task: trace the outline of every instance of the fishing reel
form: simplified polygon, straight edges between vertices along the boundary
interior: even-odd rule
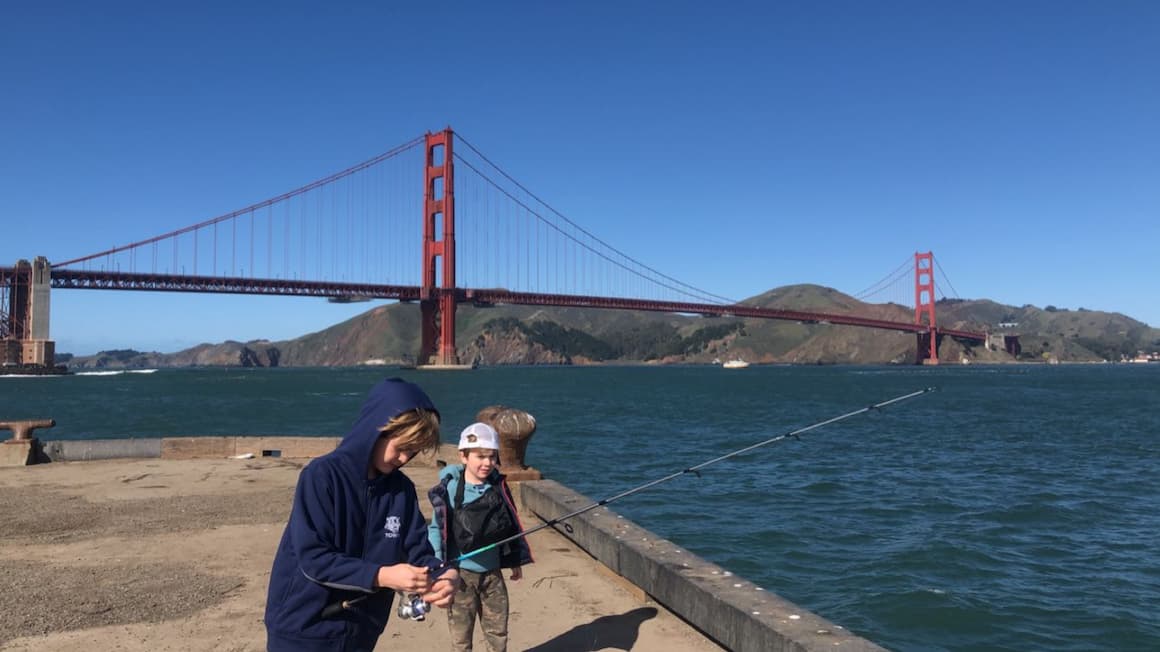
[[[425,620],[425,615],[430,612],[431,608],[430,604],[422,600],[420,596],[416,594],[402,595],[400,595],[401,600],[398,606],[397,613],[400,618],[417,621],[421,621]]]

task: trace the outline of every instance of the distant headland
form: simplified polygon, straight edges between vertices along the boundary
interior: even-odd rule
[[[915,339],[907,334],[856,327],[723,317],[708,317],[596,309],[511,306],[477,307],[466,305],[459,308],[457,346],[462,363],[484,365],[709,364],[716,360],[742,359],[752,364],[910,364],[914,358]],[[987,300],[944,299],[938,302],[939,326],[1018,335],[1021,347],[1017,356],[944,337],[938,356],[946,363],[1075,362],[1115,362],[1160,360],[1160,330],[1121,314],[1082,309],[1003,305]],[[384,365],[412,366],[419,347],[419,313],[413,304],[392,304],[373,308],[340,324],[290,340],[210,343],[171,353],[110,350],[90,356],[59,355],[56,360],[74,370],[213,366],[272,367]],[[815,285],[795,285],[778,288],[741,302],[747,305],[790,310],[867,315],[896,322],[914,318],[912,308],[896,304],[867,304],[833,289]]]

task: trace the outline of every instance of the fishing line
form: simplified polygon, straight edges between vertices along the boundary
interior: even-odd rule
[[[936,387],[928,387],[923,389],[905,394],[824,420],[765,440],[733,451],[630,489],[550,520],[532,528],[459,556],[438,566],[434,570],[457,566],[461,562],[498,547],[528,536],[545,528],[552,527],[589,511],[648,489],[686,474],[693,474],[700,477],[700,469],[754,450],[789,438],[800,439],[800,436],[813,430],[910,399],[936,391]],[[373,593],[328,605],[321,613],[322,618],[332,617],[370,597]],[[565,524],[565,528],[571,533],[571,527]]]

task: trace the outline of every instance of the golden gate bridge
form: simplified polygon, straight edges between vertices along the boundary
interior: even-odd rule
[[[418,303],[421,314],[420,364],[451,366],[459,364],[455,341],[456,305],[467,302],[482,306],[504,304],[615,309],[823,323],[915,333],[917,363],[937,364],[939,341],[948,336],[972,343],[986,342],[987,332],[937,326],[934,257],[930,252],[914,254],[913,277],[907,268],[869,289],[870,296],[913,286],[913,321],[895,321],[854,314],[782,310],[737,302],[683,282],[641,262],[597,237],[543,201],[450,128],[421,136],[366,161],[270,199],[174,231],[55,263],[43,257],[0,268],[0,360],[8,365],[52,366],[54,346],[48,335],[49,290],[113,290],[315,296],[338,302],[384,299]]]

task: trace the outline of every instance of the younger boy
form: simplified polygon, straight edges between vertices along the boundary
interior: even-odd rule
[[[440,563],[428,542],[414,484],[398,470],[418,454],[439,444],[439,415],[430,399],[418,386],[393,377],[373,387],[352,430],[334,451],[310,462],[299,475],[292,510],[272,567],[265,616],[268,651],[372,651],[387,623],[396,591],[418,594],[427,602],[445,608],[450,604],[459,574],[448,569],[437,578],[433,576]],[[333,616],[323,617],[324,608],[345,601],[353,602]]]
[[[440,474],[440,482],[430,490],[429,497],[434,509],[428,535],[436,555],[448,561],[522,531],[510,490],[498,468],[499,437],[494,428],[484,423],[473,423],[462,431],[458,447],[462,464],[445,467]],[[447,614],[453,650],[467,652],[473,650],[473,632],[477,615],[490,652],[506,652],[509,614],[508,592],[500,568],[511,568],[511,579],[516,582],[522,578],[522,565],[533,562],[526,539],[522,538],[460,561],[459,568],[462,581]]]

